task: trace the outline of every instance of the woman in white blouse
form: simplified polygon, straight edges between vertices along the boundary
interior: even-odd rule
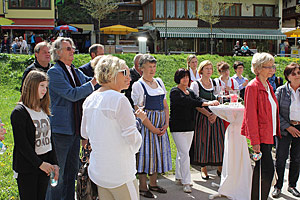
[[[143,73],[142,77],[132,85],[132,94],[131,96],[136,110],[139,106],[143,106],[148,117],[144,120],[141,131],[142,139],[142,144],[139,152],[137,155],[137,170],[139,174],[139,180],[140,184],[139,187],[141,195],[148,198],[154,198],[154,196],[150,190],[160,193],[167,193],[167,190],[157,185],[157,173],[164,173],[172,169],[172,163],[170,145],[167,129],[169,125],[169,110],[166,98],[166,90],[161,78],[154,78],[157,60],[152,56],[148,54],[145,54],[140,57],[139,66]],[[155,127],[152,129],[146,128],[146,122],[150,122]],[[150,181],[147,188],[147,174],[149,175]]]
[[[102,87],[90,95],[85,101],[83,105],[83,116],[81,128],[81,133],[84,138],[89,139],[92,149],[90,157],[90,164],[88,169],[89,177],[98,187],[99,198],[102,200],[112,199],[125,200],[139,200],[138,184],[135,176],[136,172],[136,164],[135,155],[139,150],[141,143],[141,136],[136,127],[136,123],[132,108],[128,100],[120,91],[128,88],[130,81],[130,73],[125,61],[113,56],[103,56],[98,62],[95,68],[95,75],[98,82]]]
[[[230,77],[230,68],[229,64],[223,61],[217,63],[217,67],[219,74],[220,72],[220,77],[215,79],[217,86],[224,86],[226,94],[229,94],[229,91],[233,90],[237,90],[239,89],[239,85],[237,81],[234,78]]]
[[[200,75],[197,71],[198,64],[198,60],[196,56],[197,55],[189,55],[187,58],[187,67],[190,73],[191,81],[192,82],[200,79]]]

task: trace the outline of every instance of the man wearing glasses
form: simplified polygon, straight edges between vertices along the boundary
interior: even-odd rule
[[[52,59],[57,63],[48,71],[49,79],[49,90],[51,101],[51,109],[52,115],[50,118],[52,128],[53,138],[59,166],[60,167],[58,185],[55,187],[48,187],[46,199],[48,200],[52,199],[53,200],[74,199],[75,189],[75,178],[78,171],[79,161],[80,139],[80,127],[82,112],[82,103],[85,98],[94,91],[94,87],[96,84],[95,78],[91,78],[84,75],[80,70],[76,69],[72,63],[74,59],[74,55],[75,49],[74,44],[71,38],[60,37],[52,43],[51,52]]]

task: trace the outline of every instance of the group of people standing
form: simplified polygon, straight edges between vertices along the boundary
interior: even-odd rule
[[[79,164],[80,138],[88,139],[92,149],[88,171],[89,177],[97,186],[100,199],[139,199],[139,195],[149,198],[155,198],[153,192],[167,193],[166,189],[158,185],[157,178],[158,173],[164,173],[172,169],[171,149],[167,128],[169,127],[177,148],[176,167],[176,183],[183,186],[183,192],[192,193],[192,183],[190,171],[190,163],[201,165],[201,175],[204,180],[210,179],[205,166],[211,165],[218,166],[217,173],[220,177],[222,168],[226,122],[212,113],[208,106],[215,106],[219,104],[213,90],[223,85],[226,92],[233,90],[244,90],[245,111],[241,133],[250,139],[254,151],[263,153],[261,161],[262,199],[267,199],[274,171],[271,153],[274,135],[278,135],[276,168],[279,178],[274,191],[279,196],[281,190],[285,164],[288,154],[289,145],[292,145],[289,185],[289,192],[296,196],[300,195],[295,186],[299,172],[299,135],[300,119],[292,111],[300,110],[299,97],[300,76],[299,65],[294,63],[287,66],[284,73],[287,83],[278,88],[275,95],[267,79],[274,75],[274,59],[270,54],[264,53],[254,54],[252,62],[252,71],[257,77],[249,82],[243,75],[244,63],[235,61],[233,67],[237,75],[230,77],[229,64],[221,61],[216,65],[221,77],[215,79],[211,78],[214,68],[212,62],[208,60],[202,61],[199,66],[197,57],[192,55],[187,58],[187,68],[179,68],[174,75],[174,82],[178,85],[170,90],[170,111],[166,98],[167,92],[162,79],[155,77],[157,64],[157,60],[149,54],[137,54],[134,59],[134,67],[129,69],[125,61],[116,57],[104,54],[104,47],[99,44],[92,45],[89,50],[92,60],[78,69],[73,65],[75,47],[71,38],[59,37],[50,46],[45,42],[37,44],[34,49],[36,61],[24,71],[20,101],[13,111],[11,117],[14,139],[13,169],[16,176],[21,199],[74,199],[75,189],[75,181]],[[258,199],[258,164],[256,164],[253,177],[252,199]],[[54,173],[54,179],[59,181],[55,188],[48,184],[50,173]],[[55,65],[50,64],[50,54]],[[83,140],[81,144],[85,145],[87,141]],[[136,179],[138,175],[139,185]]]

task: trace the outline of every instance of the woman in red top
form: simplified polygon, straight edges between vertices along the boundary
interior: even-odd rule
[[[272,88],[267,79],[273,75],[274,63],[274,57],[267,53],[256,53],[253,57],[251,70],[257,77],[251,81],[246,88],[245,93],[245,109],[241,133],[243,135],[250,139],[254,152],[258,153],[262,151],[261,166],[261,199],[266,200],[268,197],[274,173],[274,166],[271,153],[273,142],[273,136],[275,135],[280,136],[280,128],[278,103]],[[259,199],[259,161],[256,162],[253,174],[251,198],[253,200]]]

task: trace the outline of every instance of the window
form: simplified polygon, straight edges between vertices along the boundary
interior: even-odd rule
[[[254,16],[259,17],[274,17],[274,13],[275,7],[274,5],[254,5]]]
[[[9,8],[22,8],[27,9],[25,8],[36,9],[50,9],[50,0],[9,0]]]
[[[158,19],[165,19],[165,13],[167,16],[167,18],[176,19],[193,19],[195,18],[196,10],[196,0],[155,0],[155,18]],[[164,8],[166,5],[166,9]]]
[[[219,4],[220,8],[220,13],[219,11],[220,16],[241,16],[241,4],[234,4],[231,6],[226,6],[226,4]]]

